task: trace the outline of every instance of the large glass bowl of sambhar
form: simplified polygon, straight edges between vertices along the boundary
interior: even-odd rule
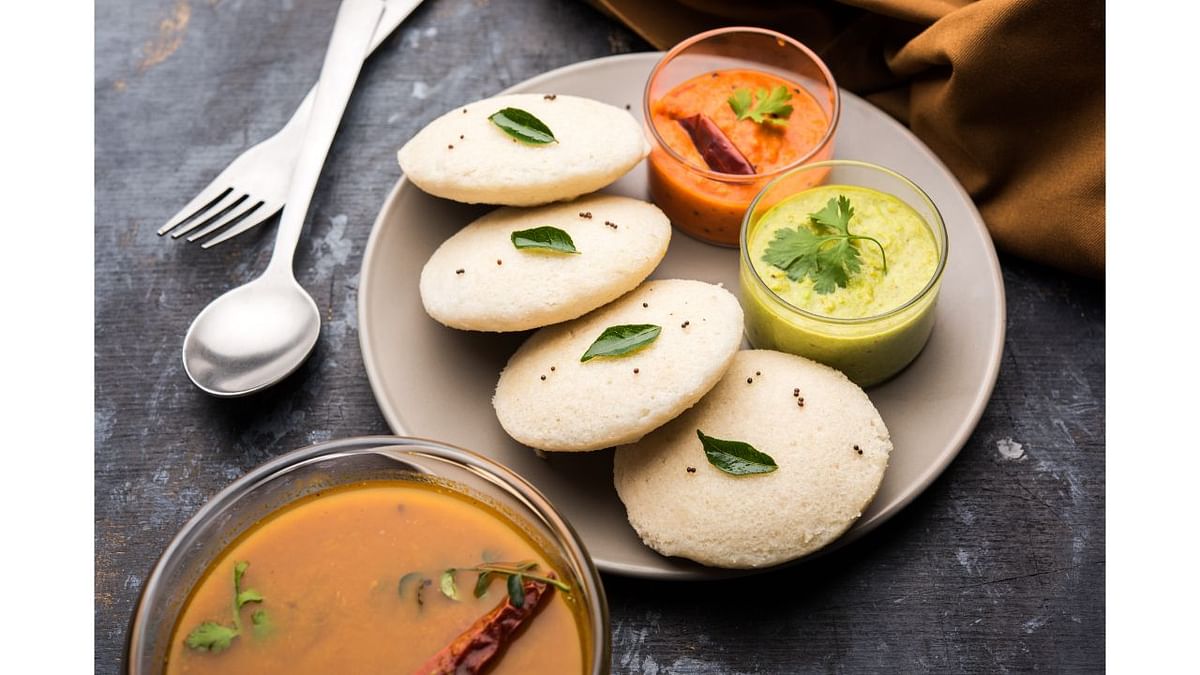
[[[220,578],[222,584],[244,583],[267,597],[265,602],[223,602],[224,613],[211,618],[232,628],[241,608],[240,636],[216,653],[183,649],[202,669],[214,664],[217,671],[228,672],[229,655],[245,658],[258,647],[258,607],[285,615],[293,608],[272,600],[271,589],[264,587],[264,562],[238,573],[239,583],[222,568],[233,550],[242,551],[253,534],[300,512],[298,505],[320,504],[326,495],[343,494],[360,486],[407,485],[459,497],[515,528],[570,590],[547,596],[550,602],[570,605],[577,629],[580,673],[598,675],[610,671],[611,648],[607,608],[600,576],[576,532],[535,488],[508,469],[469,451],[433,441],[403,437],[382,436],[342,439],[296,450],[268,462],[244,475],[205,504],[171,541],[147,579],[130,625],[126,658],[127,671],[132,674],[173,672],[168,659],[177,658],[189,628],[181,623],[209,579]],[[409,583],[403,561],[398,560],[391,578],[371,590],[370,603],[396,603],[396,612],[435,614],[439,606],[457,608],[469,601],[498,609],[515,600],[502,575],[495,575],[482,598],[475,595],[477,577],[464,569],[456,573],[459,602],[446,595],[435,570],[429,571],[423,607],[413,604],[414,589],[422,580]],[[504,661],[530,633],[541,617],[552,615],[544,603],[518,632],[511,649],[502,650],[497,671],[503,668]],[[446,651],[446,643],[422,644],[411,633],[396,639],[422,655]],[[309,598],[303,595],[287,604],[305,604]],[[234,619],[227,617],[232,603]],[[263,620],[273,630],[283,630]]]

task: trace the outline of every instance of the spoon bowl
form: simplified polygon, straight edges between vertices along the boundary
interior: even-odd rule
[[[317,341],[320,329],[320,315],[314,300],[290,275],[265,275],[247,284],[231,290],[211,302],[194,320],[184,339],[183,356],[185,370],[197,387],[214,396],[231,397],[246,395],[265,388],[283,379],[303,363]]]

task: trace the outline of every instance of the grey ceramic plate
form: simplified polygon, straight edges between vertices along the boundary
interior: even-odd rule
[[[395,433],[427,437],[473,449],[511,468],[541,490],[574,525],[601,570],[645,577],[692,579],[735,574],[661,556],[643,545],[629,525],[611,481],[611,451],[553,455],[546,461],[506,436],[489,403],[500,370],[527,334],[485,334],[452,330],[435,323],[423,310],[418,291],[419,272],[436,247],[458,229],[489,209],[433,198],[401,178],[389,196],[374,225],[364,256],[359,295],[360,341],[368,377],[381,410]],[[997,378],[1004,333],[1004,292],[997,257],[982,220],[967,194],[943,164],[909,131],[861,99],[845,91],[835,156],[871,161],[901,172],[926,190],[942,212],[947,226],[950,251],[931,340],[916,361],[896,378],[868,392],[891,432],[895,448],[879,493],[864,515],[834,546],[859,538],[897,513],[932,482],[954,458],[977,423]],[[630,109],[640,119],[642,87],[660,54],[646,53],[603,58],[571,65],[528,80],[509,91],[582,95]],[[737,250],[706,245],[675,231],[667,256],[654,276],[661,278],[694,278],[737,289]],[[648,199],[644,163],[605,191]]]

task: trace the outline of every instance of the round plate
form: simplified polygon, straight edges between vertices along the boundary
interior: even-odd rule
[[[439,325],[424,312],[417,288],[421,269],[433,252],[449,235],[490,209],[433,198],[401,178],[392,191],[374,225],[364,256],[359,293],[360,343],[369,380],[381,410],[395,433],[422,436],[469,448],[508,466],[543,492],[577,529],[598,566],[604,571],[647,577],[693,579],[746,573],[706,568],[682,559],[664,557],[643,545],[629,524],[612,484],[612,451],[550,454],[545,461],[507,436],[497,421],[490,401],[501,369],[528,333],[498,334],[457,331]],[[924,188],[939,208],[947,225],[950,251],[936,312],[936,326],[926,348],[913,364],[891,381],[867,391],[891,432],[894,448],[880,491],[861,519],[833,546],[843,545],[879,526],[925,489],[951,462],[979,420],[997,377],[1003,341],[1005,312],[1002,279],[993,244],[972,201],[945,166],[907,129],[863,100],[845,91],[835,156],[870,161],[898,171]],[[509,92],[542,92],[586,96],[629,109],[640,121],[642,88],[660,53],[641,53],[592,60],[557,69],[510,88]],[[653,277],[697,279],[737,289],[737,250],[707,245],[675,231],[667,255]],[[604,191],[649,200],[645,163]]]

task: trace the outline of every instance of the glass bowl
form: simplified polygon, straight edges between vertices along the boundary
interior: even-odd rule
[[[941,215],[929,196],[916,184],[892,170],[863,161],[833,160],[809,164],[778,176],[757,195],[745,213],[740,233],[739,279],[740,297],[745,314],[746,336],[753,346],[801,355],[841,370],[862,388],[878,384],[895,375],[916,358],[928,340],[934,324],[934,310],[948,253],[947,231]],[[755,268],[750,248],[763,216],[782,200],[820,184],[867,188],[893,196],[909,206],[923,220],[933,236],[938,258],[935,267],[919,292],[888,311],[859,318],[841,318],[822,315],[793,305],[774,291]]]
[[[475,453],[434,441],[402,437],[382,436],[342,439],[295,450],[255,468],[216,495],[189,520],[166,548],[147,580],[131,621],[126,656],[127,672],[137,675],[162,672],[175,623],[191,592],[210,565],[242,533],[287,504],[318,491],[366,480],[436,479],[437,483],[457,490],[498,510],[542,545],[559,569],[575,578],[569,581],[583,599],[590,643],[582,645],[593,675],[609,672],[611,656],[610,632],[606,601],[601,579],[578,535],[539,491],[511,471]]]
[[[652,199],[681,231],[706,242],[733,247],[738,245],[738,234],[743,214],[757,193],[773,178],[797,166],[832,157],[834,138],[840,114],[840,93],[830,70],[811,49],[786,35],[766,29],[746,27],[726,27],[705,32],[684,40],[667,52],[651,72],[644,91],[643,104],[651,151],[648,158],[648,180]],[[744,69],[764,72],[801,85],[826,115],[827,122],[814,145],[786,166],[767,172],[750,175],[723,173],[693,163],[670,146],[655,123],[654,105],[666,94],[679,85],[701,74],[727,69]]]

